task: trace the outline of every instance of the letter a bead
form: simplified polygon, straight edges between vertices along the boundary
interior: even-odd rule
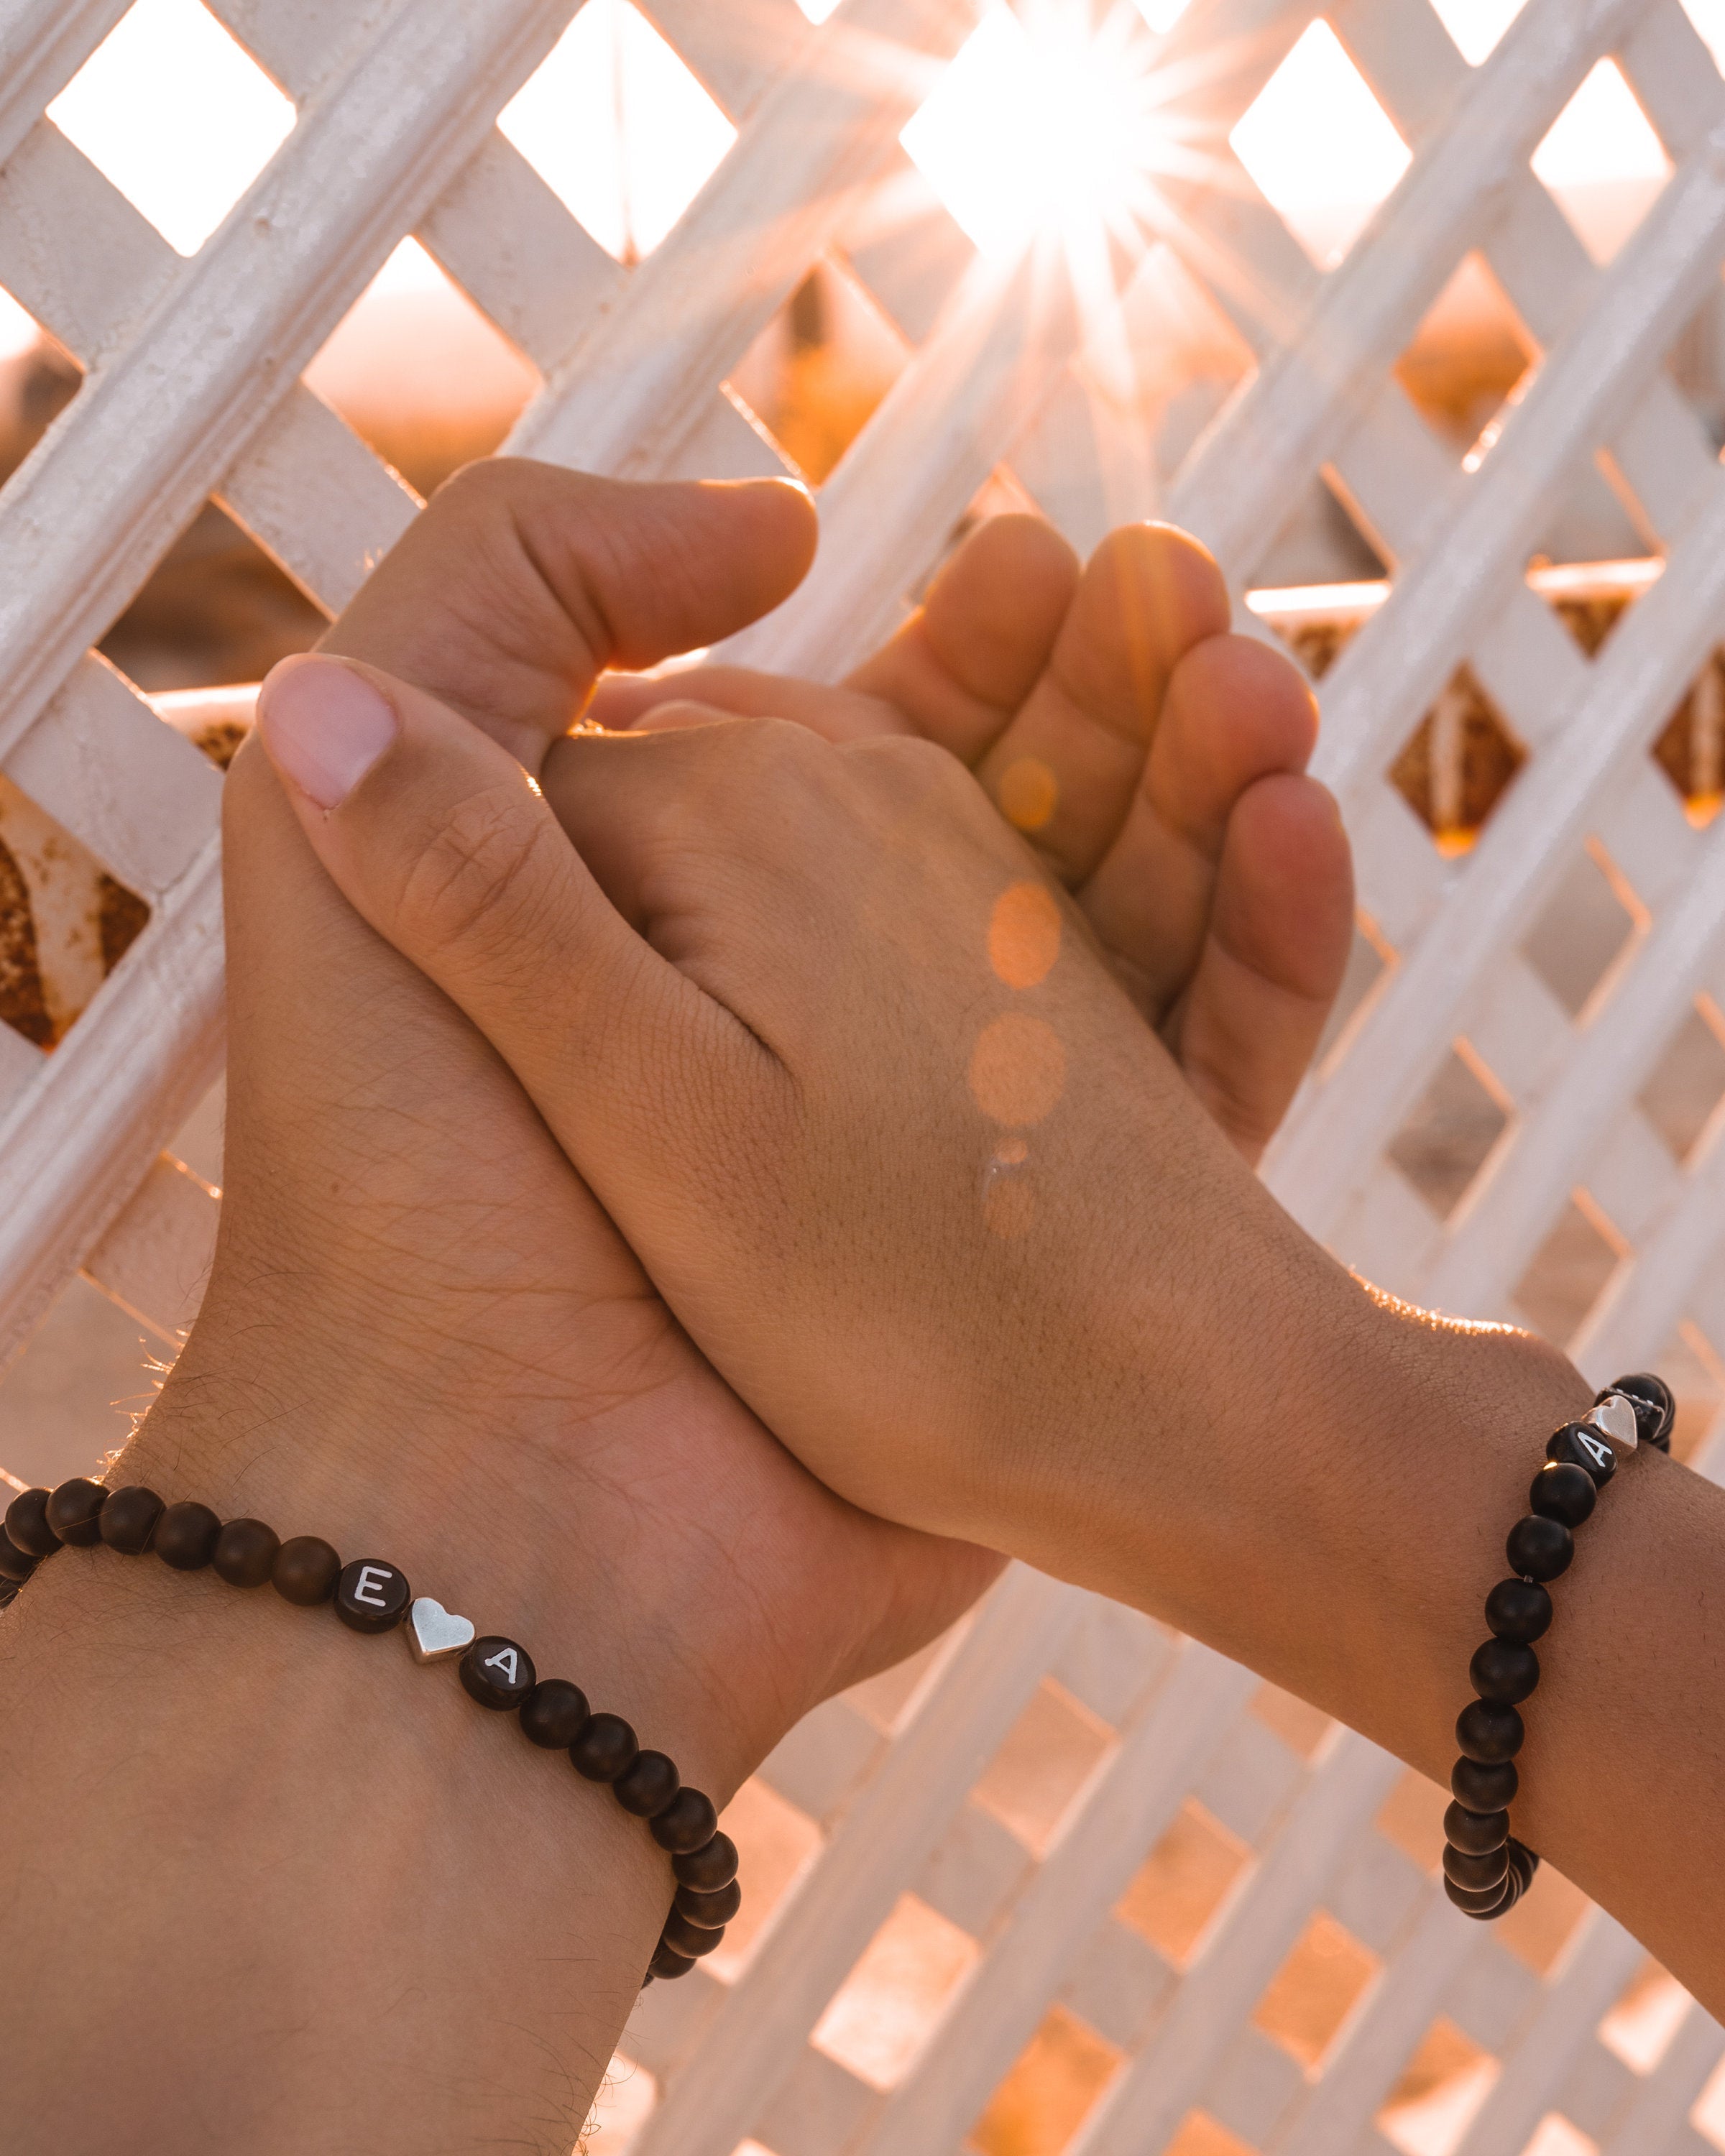
[[[496,1635],[485,1635],[475,1640],[465,1653],[459,1666],[462,1684],[470,1695],[481,1705],[499,1711],[519,1709],[536,1686],[536,1676],[531,1656],[517,1642]]]

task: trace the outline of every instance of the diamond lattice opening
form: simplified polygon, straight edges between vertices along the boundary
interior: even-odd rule
[[[210,502],[178,538],[98,645],[102,654],[141,689],[155,691],[259,680],[280,659],[309,649],[328,628],[328,618],[233,518]]]
[[[903,370],[908,356],[905,342],[857,283],[836,264],[819,263],[756,341],[725,386],[755,416],[802,475],[817,486],[829,475]]]
[[[1374,2123],[1388,2140],[1405,2156],[1454,2156],[1498,2076],[1499,2062],[1472,2042],[1450,2021],[1442,2017],[1430,2025],[1414,2052]]]
[[[1187,2113],[1173,2138],[1166,2145],[1164,2156],[1257,2156],[1257,2153],[1201,2109]]]
[[[1314,2073],[1378,1970],[1379,1960],[1323,1909],[1317,1911],[1260,2000],[1252,2017],[1253,2024],[1289,2053],[1309,2073]]]
[[[1556,565],[1540,561],[1529,567],[1527,584],[1550,605],[1586,658],[1595,658],[1623,617],[1662,573],[1665,562],[1656,556],[1620,561]]]
[[[1327,590],[1343,611],[1360,605],[1363,597],[1374,584],[1386,590],[1392,565],[1389,547],[1334,470],[1327,467],[1297,494],[1292,508],[1254,570],[1254,581],[1293,600],[1304,593],[1320,598]]]
[[[1725,2152],[1725,2057],[1722,2059],[1707,2080],[1689,2114],[1689,2122],[1698,2133],[1720,2152]]]
[[[1579,1018],[1596,998],[1603,998],[1635,940],[1645,932],[1651,916],[1598,840],[1590,839],[1584,854],[1573,863],[1522,942],[1523,954],[1570,1016]]]
[[[0,1021],[39,1048],[50,1049],[64,1038],[148,921],[150,910],[146,901],[119,882],[82,843],[0,773]]]
[[[1725,652],[1714,652],[1659,737],[1652,752],[1656,762],[1683,798],[1686,815],[1697,828],[1710,822],[1725,798]]]
[[[1411,1768],[1404,1770],[1380,1809],[1374,1823],[1376,1830],[1425,1872],[1436,1871],[1445,1840],[1443,1819],[1451,1793]]]
[[[1513,1291],[1515,1302],[1532,1327],[1557,1346],[1563,1347],[1575,1335],[1610,1282],[1626,1247],[1597,1205],[1584,1190],[1574,1192]]]
[[[1640,1108],[1676,1160],[1685,1163],[1696,1151],[1725,1098],[1725,1016],[1709,997],[1698,998],[1665,1049],[1638,1097]]]
[[[1476,67],[1484,63],[1523,7],[1527,0],[1432,0],[1433,8],[1468,64]]]
[[[1327,21],[1320,18],[1310,24],[1230,133],[1229,140],[1241,165],[1317,267],[1327,270],[1343,259],[1380,203],[1394,190],[1411,161],[1411,151]]]
[[[1177,1968],[1187,1965],[1249,1865],[1250,1854],[1248,1845],[1228,1830],[1194,1799],[1189,1799],[1134,1877],[1114,1912],[1120,1921],[1137,1933]]]
[[[1545,2114],[1523,2151],[1522,2156],[1598,2156],[1598,2144],[1562,2114],[1553,2112]]]
[[[1509,1127],[1512,1109],[1491,1075],[1467,1042],[1461,1040],[1447,1053],[1430,1085],[1388,1148],[1389,1158],[1440,1219],[1447,1220],[1460,1205]]]
[[[675,51],[628,0],[588,0],[546,59],[499,116],[498,127],[594,239],[619,260],[632,264],[652,251],[681,217],[736,141],[736,130]]]
[[[295,106],[222,24],[197,0],[138,0],[46,110],[49,119],[182,256],[195,254],[265,166],[295,125]]]
[[[1469,850],[1525,761],[1525,751],[1467,665],[1462,665],[1403,748],[1388,776],[1430,830],[1441,852],[1454,855]]]
[[[1389,594],[1389,582],[1376,578],[1353,583],[1317,583],[1297,587],[1255,588],[1246,593],[1246,605],[1283,639],[1314,682],[1321,680],[1359,629]]]
[[[993,2096],[965,2144],[978,2156],[1057,2156],[1072,2139],[1120,2063],[1121,2053],[1074,2015],[1059,2005],[1053,2007]]]
[[[887,2091],[901,2080],[932,2030],[947,2002],[976,1964],[979,1951],[971,1937],[914,1896],[904,1894],[824,2012],[810,2041],[818,2050],[878,2090]]]
[[[424,496],[460,465],[497,449],[542,379],[534,367],[414,239],[404,239],[325,342],[303,378],[371,447]]]
[[[1603,59],[1596,64],[1533,153],[1532,169],[1555,200],[1588,253],[1599,264],[1609,262],[1640,223],[1671,175],[1671,160],[1620,69],[1613,59]]]
[[[1111,1746],[1112,1732],[1060,1685],[1045,1680],[973,1788],[974,1799],[1034,1851],[1040,1853],[1048,1845],[1060,1819]]]
[[[1693,2003],[1685,1989],[1650,1956],[1599,2025],[1599,2041],[1635,2072],[1645,2076],[1657,2069]]]
[[[1524,393],[1541,355],[1537,345],[1481,254],[1476,251],[1465,256],[1427,313],[1394,369],[1396,379],[1431,428],[1470,470],[1476,470],[1496,442],[1506,408]]]
[[[11,295],[0,289],[0,486],[11,476],[81,385],[84,372],[74,359]]]

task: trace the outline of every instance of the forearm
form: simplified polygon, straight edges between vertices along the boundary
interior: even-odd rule
[[[639,1989],[674,1888],[668,1858],[607,1791],[466,1698],[450,1664],[416,1666],[400,1633],[365,1638],[319,1609],[97,1547],[46,1559],[5,1622],[0,1651],[0,1721],[8,1754],[0,1814],[9,1965],[32,1972],[7,2008],[8,2145],[23,2152],[359,2149],[372,2156],[509,2144],[567,2156]],[[747,1763],[677,1688],[645,1675],[631,1618],[650,1634],[656,1614],[594,1592],[593,1573],[555,1548],[535,1553],[526,1516],[510,1564],[511,1491],[444,1502],[410,1474],[367,1482],[362,1455],[349,1462],[349,1524],[291,1505],[292,1462],[282,1461],[279,1502],[265,1511],[255,1472],[243,1505],[233,1502],[230,1454],[167,1401],[150,1419],[120,1475],[229,1512],[255,1509],[285,1533],[307,1530],[399,1563],[420,1590],[530,1645],[542,1673],[576,1676],[722,1801]],[[480,1512],[498,1535],[471,1532]]]
[[[1137,1329],[1134,1383],[1123,1381],[1064,1512],[1040,1483],[1024,1506],[1024,1554],[1154,1612],[1338,1717],[1446,1785],[1486,1593],[1510,1571],[1503,1548],[1554,1427],[1587,1409],[1593,1392],[1563,1357],[1528,1335],[1452,1327],[1378,1299],[1310,1245],[1276,1229],[1235,1275],[1260,1283],[1252,1325],[1209,1345],[1209,1385],[1179,1370],[1178,1397],[1211,1404],[1200,1426],[1168,1427],[1170,1350],[1147,1325]],[[1716,2011],[1725,2000],[1725,1861],[1719,1851],[1722,1722],[1717,1679],[1725,1636],[1725,1491],[1645,1446],[1625,1460],[1577,1539],[1574,1565],[1552,1588],[1556,1620],[1538,1647],[1542,1681],[1528,1702],[1513,1830],[1620,1918]]]

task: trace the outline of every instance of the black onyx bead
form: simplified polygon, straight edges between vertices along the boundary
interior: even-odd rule
[[[50,1491],[39,1486],[23,1491],[11,1501],[5,1515],[5,1532],[14,1546],[25,1554],[39,1558],[48,1556],[61,1547],[59,1539],[48,1522],[46,1511]]]
[[[102,1543],[122,1554],[141,1554],[149,1548],[165,1506],[159,1496],[144,1486],[125,1486],[110,1492],[100,1514],[100,1529]]]
[[[1453,1848],[1472,1854],[1482,1854],[1504,1847],[1508,1839],[1508,1813],[1503,1810],[1476,1813],[1458,1801],[1451,1804],[1445,1811],[1444,1827],[1446,1840]]]
[[[1478,1813],[1507,1810],[1518,1790],[1518,1773],[1511,1761],[1488,1763],[1462,1756],[1455,1763],[1450,1777],[1451,1793],[1461,1804]]]
[[[680,1953],[661,1941],[649,1963],[648,1974],[652,1978],[670,1980],[686,1975],[695,1965],[694,1958]]]
[[[1547,1460],[1536,1474],[1529,1490],[1529,1509],[1536,1515],[1557,1521],[1573,1530],[1581,1525],[1590,1517],[1597,1502],[1598,1487],[1587,1471],[1568,1462]]]
[[[1529,1697],[1538,1686],[1541,1671],[1538,1656],[1531,1647],[1507,1643],[1493,1638],[1482,1644],[1473,1656],[1470,1666],[1470,1679],[1481,1700],[1514,1706]]]
[[[459,1662],[459,1678],[465,1691],[480,1704],[500,1712],[519,1709],[535,1689],[536,1678],[531,1658],[518,1643],[500,1635],[482,1635],[469,1645]]]
[[[1598,1486],[1603,1486],[1616,1471],[1615,1455],[1609,1441],[1597,1431],[1583,1424],[1573,1423],[1563,1426],[1548,1440],[1545,1452],[1548,1461],[1573,1464],[1583,1467]]]
[[[710,1893],[704,1893],[682,1885],[676,1889],[673,1907],[692,1922],[710,1928],[721,1928],[738,1913],[742,1900],[740,1883],[733,1879],[726,1887]]]
[[[312,1607],[331,1599],[342,1568],[337,1552],[321,1537],[303,1535],[283,1541],[272,1563],[271,1579],[279,1594],[296,1606]]]
[[[1662,1379],[1652,1373],[1637,1373],[1620,1379],[1607,1390],[1620,1393],[1629,1398],[1635,1411],[1639,1441],[1668,1453],[1675,1412],[1675,1401],[1670,1389]],[[1602,1393],[1598,1398],[1602,1400],[1608,1395]]]
[[[588,1718],[588,1702],[579,1687],[563,1679],[539,1681],[520,1707],[521,1729],[531,1742],[547,1748],[567,1748],[574,1740]]]
[[[1521,1748],[1525,1732],[1522,1718],[1514,1707],[1476,1699],[1461,1712],[1456,1724],[1456,1738],[1463,1755],[1485,1763],[1495,1763],[1510,1759]]]
[[[1517,1522],[1508,1536],[1505,1551],[1512,1570],[1534,1581],[1545,1582],[1558,1576],[1568,1568],[1574,1557],[1574,1541],[1569,1529],[1560,1522],[1530,1514]]]
[[[686,1787],[679,1789],[670,1804],[649,1818],[649,1831],[660,1846],[675,1855],[691,1852],[705,1846],[717,1830],[717,1814],[712,1801],[699,1790]]]
[[[572,1763],[584,1778],[597,1782],[613,1783],[630,1768],[637,1755],[637,1741],[631,1726],[620,1717],[602,1712],[592,1715],[569,1747]]]
[[[721,1943],[724,1934],[722,1928],[709,1928],[696,1925],[673,1909],[665,1923],[660,1943],[683,1955],[694,1959],[712,1951]]]
[[[0,1579],[15,1589],[28,1581],[42,1559],[17,1547],[8,1535],[0,1535]]]
[[[627,1772],[614,1782],[614,1793],[624,1809],[638,1816],[649,1818],[668,1808],[678,1793],[680,1779],[675,1763],[665,1753],[647,1748],[639,1752]]]
[[[104,1486],[88,1479],[80,1477],[69,1479],[56,1487],[49,1496],[45,1510],[47,1524],[62,1543],[73,1547],[94,1547],[100,1540],[100,1517],[109,1494]]]
[[[352,1630],[365,1635],[378,1635],[393,1629],[405,1616],[413,1598],[407,1576],[396,1568],[380,1559],[356,1559],[341,1568],[334,1586],[334,1604],[336,1615]]]
[[[187,1571],[201,1568],[209,1564],[222,1522],[210,1508],[195,1501],[184,1501],[167,1507],[157,1521],[152,1546],[156,1554],[173,1568]]]
[[[218,1575],[232,1585],[246,1588],[258,1588],[271,1579],[275,1561],[280,1546],[275,1532],[260,1521],[244,1517],[224,1523],[217,1538],[211,1564]]]
[[[726,1887],[737,1878],[739,1856],[729,1835],[719,1831],[701,1850],[673,1856],[671,1867],[679,1883],[702,1892],[714,1892]]]
[[[1519,1578],[1509,1578],[1497,1584],[1487,1598],[1484,1610],[1488,1626],[1496,1638],[1518,1645],[1528,1645],[1543,1636],[1551,1624],[1553,1614],[1552,1599],[1544,1586]]]
[[[1518,1890],[1512,1874],[1508,1875],[1495,1887],[1476,1893],[1459,1887],[1446,1876],[1444,1881],[1445,1892],[1450,1902],[1469,1917],[1485,1922],[1507,1912],[1518,1897]]]
[[[1473,1855],[1446,1844],[1442,1858],[1444,1875],[1455,1884],[1471,1892],[1483,1892],[1501,1884],[1507,1875],[1509,1867],[1507,1848],[1502,1846],[1486,1852]]]

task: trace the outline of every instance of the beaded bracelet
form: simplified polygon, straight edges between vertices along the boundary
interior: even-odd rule
[[[134,1556],[151,1549],[172,1568],[187,1573],[208,1567],[234,1587],[256,1588],[270,1581],[286,1601],[305,1608],[329,1603],[342,1622],[358,1633],[379,1635],[404,1625],[409,1647],[421,1664],[459,1656],[459,1681],[472,1699],[491,1710],[516,1712],[526,1738],[545,1749],[566,1749],[576,1771],[588,1780],[608,1784],[624,1810],[644,1820],[655,1841],[670,1855],[677,1888],[644,1980],[680,1977],[719,1944],[740,1903],[736,1845],[717,1826],[716,1810],[706,1794],[681,1784],[675,1764],[665,1753],[639,1748],[631,1725],[616,1714],[592,1712],[582,1689],[562,1678],[538,1679],[531,1657],[521,1644],[500,1635],[476,1635],[474,1624],[429,1597],[414,1597],[401,1569],[378,1558],[342,1561],[331,1544],[313,1535],[281,1540],[261,1521],[244,1517],[223,1522],[207,1506],[190,1501],[170,1504],[141,1485],[114,1489],[77,1477],[53,1490],[28,1489],[11,1502],[0,1536],[0,1609],[9,1604],[42,1560],[64,1546],[109,1548]]]
[[[1498,1583],[1486,1599],[1485,1613],[1491,1635],[1473,1655],[1469,1673],[1477,1697],[1459,1716],[1455,1732],[1461,1753],[1450,1775],[1454,1800],[1445,1813],[1444,1885],[1450,1902],[1476,1919],[1489,1920],[1508,1912],[1530,1885],[1540,1858],[1510,1833],[1508,1806],[1519,1789],[1515,1758],[1523,1743],[1524,1726],[1518,1707],[1538,1686],[1541,1668],[1532,1645],[1552,1624],[1553,1605],[1547,1584],[1567,1570],[1574,1556],[1574,1532],[1588,1519],[1617,1467],[1616,1448],[1631,1453],[1643,1442],[1668,1453],[1675,1405],[1670,1389],[1658,1376],[1638,1373],[1601,1391],[1585,1418],[1561,1426],[1550,1439],[1530,1492],[1530,1512],[1511,1531],[1506,1549],[1514,1575]]]

